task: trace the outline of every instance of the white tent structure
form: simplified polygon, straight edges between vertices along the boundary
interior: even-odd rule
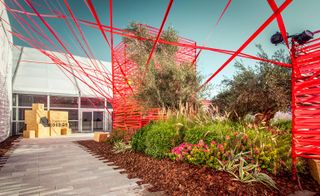
[[[69,123],[74,132],[111,131],[111,108],[104,96],[91,89],[88,85],[94,86],[94,82],[87,77],[76,74],[78,66],[74,65],[66,54],[49,51],[45,51],[53,54],[69,66],[65,68],[55,64],[52,60],[37,49],[26,47],[15,47],[13,51],[12,81],[13,103],[13,112],[12,129],[13,133],[21,133],[24,128],[24,110],[30,109],[32,103],[41,103],[45,104],[45,108],[49,110],[63,110],[69,112]],[[76,60],[84,66],[90,64],[89,59],[84,57],[74,56]],[[104,94],[111,95],[111,88],[107,85],[99,85],[100,89]],[[100,66],[103,66],[107,73],[111,73],[111,64],[107,62],[103,62],[99,61]],[[85,72],[96,76],[95,77],[103,79],[101,73],[91,73]]]
[[[106,80],[107,77],[111,78],[111,63],[99,61],[77,56],[73,56],[75,60],[69,55],[63,53],[48,51],[41,51],[35,48],[23,47],[13,45],[12,35],[10,34],[11,28],[6,10],[0,2],[0,15],[3,20],[0,20],[0,106],[0,142],[10,135],[19,134],[25,129],[24,118],[24,111],[31,109],[33,103],[41,103],[45,104],[45,109],[52,110],[61,110],[69,112],[69,123],[73,132],[111,131],[111,114],[112,110],[111,105],[107,102],[107,98],[112,99],[112,94],[111,83]],[[43,53],[44,52],[54,56],[62,62],[62,64],[56,63]],[[93,77],[86,77],[86,73],[92,76]],[[87,69],[81,73],[81,69]],[[78,62],[82,66],[76,65]],[[91,69],[94,65],[95,69]]]

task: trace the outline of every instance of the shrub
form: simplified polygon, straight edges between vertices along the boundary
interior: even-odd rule
[[[172,148],[182,142],[182,135],[181,130],[177,128],[174,124],[169,124],[164,121],[158,121],[157,123],[153,123],[149,129],[144,133],[145,135],[145,153],[151,156],[158,158],[162,158],[166,156],[170,152],[171,148]]]
[[[146,134],[152,127],[152,123],[151,123],[137,131],[133,137],[132,138],[132,146],[133,150],[140,152],[144,152],[146,148],[146,143],[145,145],[146,138]]]

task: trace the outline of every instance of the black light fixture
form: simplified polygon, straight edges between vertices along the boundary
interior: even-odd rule
[[[313,34],[314,36],[313,32],[309,31],[310,30],[306,30],[301,33],[296,35],[293,35],[294,40],[299,44],[301,45],[304,44],[313,38]]]
[[[288,36],[288,38],[293,37],[294,41],[295,41],[300,45],[304,44],[313,38],[314,33],[308,30],[306,30],[302,32],[302,33]],[[284,41],[281,33],[279,32],[277,32],[273,35],[272,35],[270,40],[272,44],[276,44],[275,45],[283,43],[283,41]]]
[[[272,34],[271,40],[270,38],[271,43],[276,45],[282,43],[283,43],[283,38],[281,33],[280,32],[276,32],[273,36]]]

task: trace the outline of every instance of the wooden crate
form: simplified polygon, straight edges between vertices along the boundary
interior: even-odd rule
[[[45,117],[48,118],[48,112],[46,111],[42,111],[38,110],[36,111],[30,110],[25,110],[25,124],[36,124],[40,123],[40,119]]]
[[[56,121],[68,121],[68,112],[64,111],[58,111],[50,110],[48,113],[48,118],[50,123]]]
[[[50,127],[50,136],[60,136],[61,134],[61,127]]]
[[[26,125],[26,130],[36,130],[37,128],[37,124],[34,123],[30,124],[30,123]]]
[[[62,127],[64,128],[61,128],[61,135],[70,135],[71,133],[71,129],[66,127]]]
[[[105,142],[109,136],[109,133],[107,132],[94,132],[94,139],[93,137],[94,141],[99,142]]]
[[[23,132],[23,137],[26,138],[35,138],[35,131],[33,130],[26,130],[24,131]]]
[[[308,161],[310,169],[310,172],[313,178],[320,184],[320,160],[310,159]]]
[[[35,132],[36,137],[38,138],[42,138],[49,137],[50,135],[50,127],[45,127],[41,124],[37,124]]]
[[[43,104],[36,103],[32,104],[32,110],[35,111],[39,110],[42,111],[44,110],[44,104]]]
[[[34,123],[34,111],[30,110],[25,110],[25,124],[29,124]]]

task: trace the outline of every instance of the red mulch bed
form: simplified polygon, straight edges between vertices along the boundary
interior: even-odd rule
[[[4,165],[9,155],[7,154],[6,154],[12,147],[21,137],[19,136],[12,136],[10,137],[9,137],[5,140],[1,142],[0,143],[0,168]]]
[[[94,141],[78,141],[79,144],[87,148],[88,151],[100,156],[117,166],[126,170],[129,178],[138,178],[142,179],[141,184],[146,183],[153,185],[148,191],[164,191],[169,195],[287,195],[300,190],[297,184],[291,181],[290,176],[278,177],[273,176],[273,179],[276,181],[279,191],[267,187],[259,183],[245,184],[232,180],[233,178],[228,173],[216,171],[205,167],[199,167],[185,163],[175,162],[165,159],[160,160],[152,158],[140,153],[130,152],[116,154],[112,152],[112,147],[110,144],[102,143],[98,143]],[[300,181],[303,189],[318,193],[320,193],[320,186],[309,176],[300,177]]]

